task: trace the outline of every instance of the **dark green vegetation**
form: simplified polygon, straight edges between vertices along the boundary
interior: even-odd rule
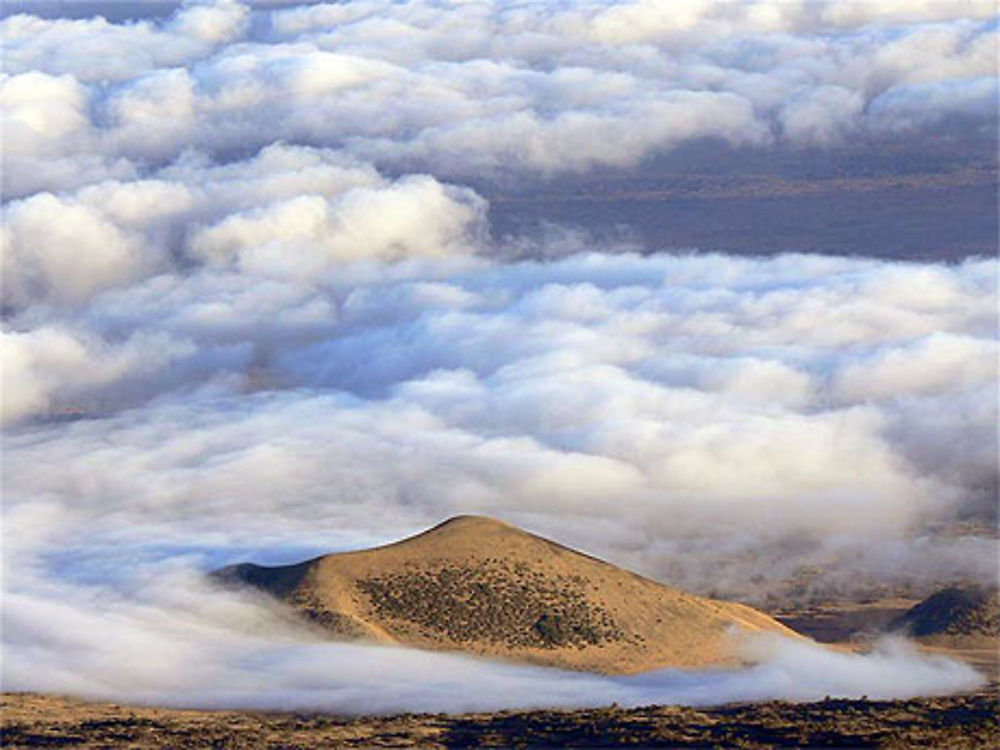
[[[917,637],[945,635],[952,636],[977,636],[1000,637],[1000,606],[997,589],[972,585],[950,586],[933,594],[913,607],[893,623],[893,629],[904,630]]]
[[[447,566],[386,575],[358,581],[356,585],[369,598],[380,617],[410,623],[420,628],[422,633],[443,635],[456,642],[485,641],[513,647],[558,648],[641,638],[621,631],[607,611],[587,600],[582,577],[546,575],[522,563],[511,564],[492,558],[485,563],[459,566]]]
[[[392,747],[451,748],[484,747],[713,747],[734,748],[823,747],[946,748],[978,750],[1000,746],[1000,708],[995,687],[970,695],[895,701],[833,700],[804,704],[777,702],[733,705],[710,709],[653,706],[634,709],[609,708],[577,711],[540,711],[461,715],[402,715],[387,717],[346,717],[325,715],[227,711],[205,712],[134,708],[104,704],[87,704],[47,696],[8,694],[3,697],[3,748],[69,747],[78,748],[128,747],[143,750],[154,748],[349,748]]]

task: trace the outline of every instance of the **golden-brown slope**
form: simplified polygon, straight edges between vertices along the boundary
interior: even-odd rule
[[[222,578],[251,584],[272,593],[336,635],[432,649],[457,650],[560,667],[609,673],[630,673],[665,667],[701,667],[736,663],[738,642],[745,634],[762,630],[798,638],[794,632],[751,607],[687,594],[484,516],[459,516],[404,541],[369,550],[328,555],[295,565],[270,568],[246,564],[221,570]]]

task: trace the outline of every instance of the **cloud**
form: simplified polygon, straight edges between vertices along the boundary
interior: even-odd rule
[[[194,263],[214,265],[241,264],[267,275],[308,277],[323,273],[342,261],[365,259],[382,261],[473,253],[485,234],[485,202],[470,189],[444,184],[427,175],[408,175],[393,181],[383,178],[374,170],[330,151],[275,144],[250,159],[219,167],[193,153],[146,178],[135,180],[105,180],[59,195],[43,192],[9,203],[2,237],[6,305],[18,309],[41,303],[77,307],[101,292]]]
[[[249,20],[249,8],[236,0],[207,0],[186,3],[171,19],[168,29],[179,35],[211,43],[224,43],[240,38],[245,31]]]
[[[893,399],[903,393],[940,392],[956,383],[961,388],[968,388],[977,383],[988,384],[995,382],[997,374],[997,345],[995,341],[936,333],[906,347],[885,352],[879,352],[862,362],[846,366],[840,373],[836,389],[842,398],[852,401]]]
[[[797,143],[806,144],[810,143],[825,144],[840,142],[858,128],[857,119],[864,107],[863,97],[858,93],[839,86],[828,85],[808,90],[800,97],[793,98],[782,111],[780,118],[784,135]]]
[[[86,112],[88,98],[86,89],[70,75],[54,76],[33,71],[4,77],[0,96],[5,112],[5,138],[10,138],[12,151],[29,154],[46,153],[51,147],[60,144],[74,146],[74,140],[87,133],[90,125]]]
[[[5,333],[0,336],[0,349],[4,356],[3,389],[4,416],[14,420],[40,413],[74,412],[82,408],[100,410],[100,402],[88,401],[86,394],[102,387],[112,387],[121,399],[130,388],[139,387],[139,382],[153,377],[195,353],[195,346],[190,342],[140,330],[113,347],[85,332],[75,332],[62,327],[48,326],[21,333]],[[156,386],[150,381],[142,386],[147,392]]]
[[[988,77],[978,77],[964,80],[926,83],[898,87],[880,96],[873,101],[870,108],[872,119],[879,124],[880,129],[890,132],[907,133],[925,127],[955,121],[984,122],[983,114],[990,116],[990,101],[996,101],[998,97],[997,79]]]
[[[91,209],[48,193],[40,193],[8,207],[2,238],[6,304],[16,306],[26,305],[38,297],[58,303],[76,303],[84,301],[103,289],[133,281],[156,270],[157,261],[142,244],[138,236]]]
[[[191,249],[195,255],[217,262],[227,257],[238,256],[247,265],[269,270],[282,275],[294,274],[310,276],[317,272],[316,262],[344,261],[365,258],[390,261],[405,258],[446,255],[461,250],[461,242],[473,239],[470,235],[485,215],[485,203],[471,191],[443,186],[429,176],[410,176],[384,188],[356,188],[340,196],[334,205],[322,196],[299,196],[247,213],[230,214],[222,221],[199,231],[191,239]]]
[[[79,308],[30,307],[13,319],[4,389],[9,430],[4,486],[12,506],[44,500],[85,515],[96,544],[124,533],[133,519],[139,536],[199,538],[204,513],[242,540],[265,524],[282,545],[321,528],[352,528],[367,538],[393,536],[463,511],[498,515],[652,574],[706,585],[697,570],[677,572],[662,542],[709,544],[704,554],[722,563],[760,545],[805,536],[816,543],[788,555],[788,574],[833,553],[832,539],[911,540],[911,555],[920,556],[922,530],[979,509],[995,479],[995,369],[993,260],[941,265],[799,256],[754,259],[713,256],[578,255],[556,261],[496,262],[474,253],[423,259],[416,245],[407,261],[382,261],[382,227],[357,233],[373,257],[327,259],[337,232],[316,233],[300,220],[269,265],[249,251],[276,241],[253,224],[224,249],[240,262],[210,262],[105,291]],[[982,577],[992,554],[988,545],[948,573]],[[884,562],[859,554],[841,566],[878,577]],[[759,562],[732,581],[732,591],[753,597]],[[448,221],[455,204],[445,201],[428,210],[427,227]],[[115,190],[99,198],[124,216],[144,201],[114,203]],[[119,470],[93,486],[88,478],[110,459]],[[410,190],[406,179],[376,189],[375,196]],[[70,428],[46,419],[68,412],[81,416]],[[422,178],[415,185],[441,199],[441,186]],[[305,254],[284,268],[295,241]],[[54,476],[37,469],[55,462],[63,469]],[[736,539],[712,552],[709,540]]]
[[[843,10],[838,3],[698,2],[665,12],[659,2],[552,4],[512,8],[501,2],[444,11],[432,3],[355,2],[253,10],[235,2],[187,3],[168,19],[113,23],[100,19],[43,19],[20,13],[2,20],[8,86],[45,90],[46,105],[15,101],[7,157],[23,165],[4,188],[9,196],[82,185],[76,170],[46,165],[57,151],[110,176],[165,164],[194,147],[223,160],[282,140],[339,149],[390,172],[425,172],[450,179],[495,179],[578,172],[597,166],[629,167],[690,141],[715,137],[736,146],[777,147],[839,144],[858,138],[927,131],[958,117],[978,127],[994,127],[996,31],[989,3],[865,4],[864,9]]]

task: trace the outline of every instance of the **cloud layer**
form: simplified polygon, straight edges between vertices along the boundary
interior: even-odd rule
[[[990,3],[690,2],[663,12],[661,3],[395,3],[371,1],[255,9],[235,2],[188,3],[168,17],[131,22],[10,15],[1,20],[5,69],[0,85],[4,121],[3,334],[5,686],[203,705],[314,706],[360,710],[485,708],[526,687],[545,705],[839,695],[899,695],[971,685],[968,671],[891,651],[864,659],[787,646],[770,653],[755,671],[722,676],[663,674],[622,682],[487,665],[442,655],[379,652],[380,672],[362,646],[316,644],[259,604],[206,591],[190,571],[248,558],[274,562],[388,541],[464,511],[494,515],[678,585],[757,602],[794,585],[803,596],[996,577],[996,541],[961,533],[961,522],[995,519],[997,473],[997,262],[974,258],[949,264],[798,255],[741,259],[717,254],[644,254],[561,227],[519,237],[491,237],[486,201],[468,181],[533,182],[604,166],[628,168],[686,143],[708,139],[780,152],[886,137],[960,137],[995,127],[996,11]],[[441,673],[441,685],[419,699],[417,687],[431,669]],[[271,691],[253,677],[262,664],[276,677]],[[470,675],[491,688],[466,695]]]
[[[671,540],[708,538],[735,549],[788,538],[827,540],[901,539],[988,508],[996,490],[996,262],[972,260],[952,266],[798,256],[754,260],[715,256],[577,255],[560,261],[499,263],[463,254],[393,263],[331,261],[315,248],[317,272],[304,278],[299,267],[250,266],[238,251],[187,274],[162,274],[99,295],[84,306],[35,305],[11,320],[20,331],[5,334],[6,488],[9,505],[54,504],[97,540],[124,535],[139,544],[157,536],[194,539],[220,523],[235,540],[268,527],[283,544],[320,529],[353,528],[370,537],[400,535],[459,511],[498,515],[661,576],[672,568]],[[940,575],[992,576],[991,553],[945,564]],[[905,569],[918,578],[938,563],[930,540]],[[738,592],[759,568],[753,564],[735,585]],[[787,576],[803,561],[792,555]]]
[[[113,24],[103,19],[42,19],[20,13],[1,21],[6,72],[0,93],[5,111],[5,192],[14,196],[137,175],[193,149],[227,159],[281,140],[330,147],[392,171],[422,171],[458,177],[533,175],[580,171],[597,165],[630,166],[691,139],[714,138],[746,146],[825,146],[863,137],[899,137],[960,122],[986,132],[995,125],[997,31],[991,2],[863,3],[771,1],[664,4],[642,0],[622,3],[456,4],[416,0],[404,3],[372,0],[281,8],[256,13],[232,0],[187,4],[168,19]]]

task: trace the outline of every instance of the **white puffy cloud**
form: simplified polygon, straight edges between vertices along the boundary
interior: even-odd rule
[[[87,116],[88,92],[70,75],[56,76],[33,71],[15,75],[4,75],[0,87],[0,101],[4,114],[3,124],[5,145],[16,153],[47,155],[57,154],[81,145],[81,140],[89,134],[91,123]]]
[[[908,346],[881,351],[858,362],[848,364],[839,372],[836,391],[840,398],[856,402],[866,400],[883,400],[944,391],[953,388],[960,390],[971,388],[978,384],[996,383],[998,374],[998,348],[995,340],[935,333]]]
[[[732,3],[709,0],[668,8],[657,2],[558,4],[510,7],[501,2],[444,9],[432,3],[353,2],[255,11],[223,0],[185,5],[167,20],[113,24],[103,20],[44,20],[21,14],[0,21],[10,79],[46,76],[48,129],[10,139],[6,151],[39,176],[14,178],[5,188],[8,194],[76,186],[72,169],[46,169],[43,156],[61,144],[118,175],[123,156],[138,167],[162,165],[192,147],[226,158],[282,140],[341,149],[395,172],[404,170],[463,177],[583,171],[596,165],[630,166],[692,140],[717,137],[736,145],[780,147],[840,143],[859,136],[935,127],[955,114],[987,127],[995,121],[996,29],[989,23],[990,3],[867,4],[847,12],[837,3]],[[20,103],[16,130],[43,117],[35,104]]]
[[[330,259],[343,261],[363,258],[385,260],[444,255],[469,248],[477,223],[483,219],[485,204],[471,191],[445,187],[432,178],[410,176],[386,187],[353,189],[341,195],[333,202],[320,195],[299,196],[249,212],[230,214],[220,222],[197,231],[191,239],[191,249],[196,256],[215,261],[238,255],[248,267],[275,270],[284,274],[312,276]]]
[[[106,509],[111,497],[127,498],[115,519],[134,505],[191,535],[185,510],[194,501],[224,518],[237,497],[242,511],[271,518],[289,539],[309,528],[316,507],[335,525],[374,534],[385,518],[410,528],[456,512],[484,512],[527,521],[552,534],[564,533],[563,513],[607,519],[630,507],[606,543],[582,533],[575,541],[615,559],[637,551],[626,539],[634,529],[700,536],[752,530],[758,539],[849,534],[895,538],[959,513],[996,473],[988,455],[995,409],[977,395],[995,383],[993,262],[975,260],[952,266],[793,256],[762,260],[707,256],[578,256],[555,262],[495,263],[462,255],[425,261],[415,259],[390,265],[340,261],[324,273],[281,273],[260,264],[209,265],[183,278],[165,274],[99,296],[74,316],[91,337],[72,367],[42,355],[8,374],[11,394],[23,393],[8,417],[43,416],[67,404],[107,416],[79,422],[70,440],[57,428],[33,427],[29,443],[8,442],[8,454],[41,452],[8,472],[8,491]],[[185,467],[185,492],[151,512],[141,488],[171,486],[173,447],[162,435],[225,447],[224,455]],[[121,489],[81,496],[75,478],[93,472],[91,443],[105,431],[136,457],[119,456]],[[131,368],[116,376],[111,363],[133,362],[137,336],[154,323],[173,344],[161,358],[145,356],[140,388]],[[30,469],[55,450],[65,472],[44,481]],[[72,369],[95,357],[106,364],[87,378]],[[659,573],[653,546],[637,562],[650,573]],[[957,399],[969,406],[965,419],[946,419]],[[162,450],[155,479],[141,466]],[[332,504],[325,493],[333,486],[350,501]],[[155,444],[141,437],[150,424],[158,424]],[[147,414],[137,428],[126,406]],[[967,444],[980,444],[971,464]]]
[[[249,8],[236,0],[203,0],[185,3],[171,20],[168,30],[180,35],[211,43],[224,43],[236,40],[245,32],[249,19]]]
[[[881,130],[906,133],[953,119],[966,118],[973,121],[986,121],[996,112],[991,103],[996,101],[1000,95],[996,78],[986,76],[956,81],[952,80],[896,87],[875,99],[870,105],[871,116]]]
[[[149,376],[155,376],[196,351],[193,343],[153,333],[138,332],[114,346],[86,334],[77,333],[57,327],[40,327],[24,333],[5,333],[0,336],[0,349],[4,358],[2,406],[5,419],[17,419],[41,413],[72,414],[81,411],[100,411],[103,403],[92,396],[103,386],[109,386],[115,393],[114,404],[127,403],[126,392]],[[148,391],[153,384],[146,381],[142,387]]]
[[[824,22],[831,22],[840,26],[852,26],[867,25],[888,19],[905,22],[927,22],[942,21],[965,16],[987,19],[995,15],[996,9],[988,2],[977,0],[970,2],[963,0],[919,0],[912,2],[905,0],[875,0],[871,2],[846,4],[832,0],[822,5],[820,17]]]
[[[190,141],[196,107],[194,82],[184,68],[157,70],[134,80],[117,92],[106,105],[115,126],[114,139],[125,154],[138,152],[142,157],[153,158],[175,154],[179,148]]]
[[[781,113],[780,118],[784,134],[796,143],[822,145],[839,142],[858,128],[857,118],[863,110],[864,100],[860,93],[837,86],[823,86],[810,89],[800,97],[793,96]]]
[[[4,292],[7,305],[22,306],[40,297],[59,303],[83,302],[99,290],[136,279],[155,269],[155,261],[135,233],[123,229],[95,210],[47,193],[40,193],[11,206],[6,213],[2,237]]]
[[[410,175],[391,182],[372,169],[328,151],[275,144],[249,160],[223,166],[212,165],[192,154],[147,178],[129,181],[103,180],[62,196],[43,192],[9,204],[2,239],[6,305],[19,309],[35,304],[80,305],[103,291],[193,263],[236,263],[270,275],[307,277],[329,271],[331,265],[350,260],[394,260],[473,253],[485,231],[485,202],[471,190],[442,183],[427,175]]]

